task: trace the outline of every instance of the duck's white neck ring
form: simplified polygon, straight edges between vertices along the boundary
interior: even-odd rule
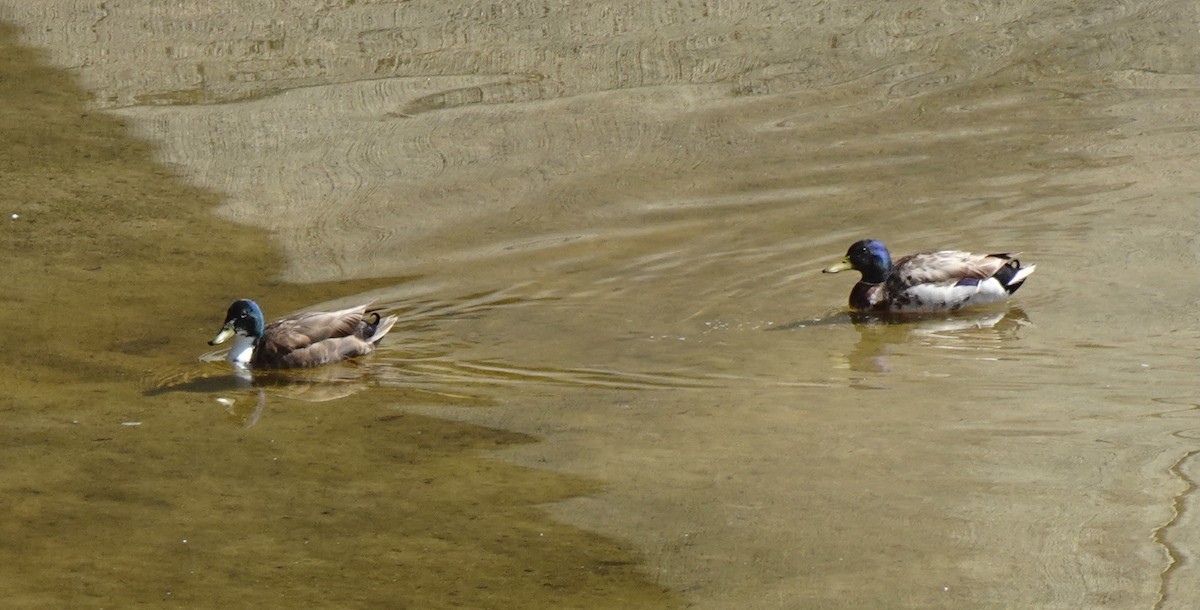
[[[257,339],[240,333],[236,333],[233,339],[230,350],[227,356],[227,360],[235,366],[241,368],[249,368],[254,349]]]

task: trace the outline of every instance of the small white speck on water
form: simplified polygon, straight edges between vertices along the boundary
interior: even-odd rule
[[[12,213],[11,215],[11,219],[15,220],[19,219],[19,214],[16,213]]]
[[[123,426],[130,427],[134,427],[142,425],[142,422],[138,421],[128,421],[126,422],[122,422],[121,425]]]

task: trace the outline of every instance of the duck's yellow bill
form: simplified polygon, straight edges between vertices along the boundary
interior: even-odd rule
[[[226,326],[211,340],[209,341],[209,345],[216,345],[224,342],[233,336],[235,332],[232,326]]]
[[[852,264],[847,257],[833,265],[823,270],[824,273],[835,273],[843,271],[852,270],[853,268]]]

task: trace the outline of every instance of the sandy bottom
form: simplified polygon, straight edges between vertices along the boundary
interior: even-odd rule
[[[673,607],[679,598],[635,569],[640,557],[628,546],[553,520],[535,505],[597,491],[596,482],[498,463],[479,453],[533,441],[525,435],[399,412],[393,405],[407,401],[404,391],[379,388],[361,399],[346,392],[336,407],[293,399],[296,411],[273,412],[289,402],[272,391],[265,413],[257,413],[254,392],[225,408],[213,398],[238,390],[235,383],[179,357],[204,346],[197,338],[220,321],[202,299],[269,290],[280,305],[342,292],[346,285],[294,287],[262,280],[280,260],[261,232],[220,221],[211,212],[218,197],[180,183],[120,121],[87,109],[72,79],[14,42],[12,29],[0,30],[0,77],[7,103],[0,112],[5,137],[4,256],[8,271],[1,307],[6,329],[0,453],[5,464],[0,507],[4,514],[1,585],[7,604],[23,607],[184,603],[193,607],[286,605],[360,607]],[[280,385],[283,396],[312,398],[312,379],[299,378]],[[266,418],[271,424],[245,429],[250,417]]]
[[[1188,3],[1012,2],[997,6],[797,3],[315,3],[170,5],[146,0],[81,6],[67,1],[9,5],[0,14],[23,27],[20,48],[8,31],[2,58],[7,142],[3,248],[12,273],[0,301],[6,325],[2,509],[13,516],[2,538],[3,589],[32,605],[220,604],[442,607],[1195,607],[1197,451],[1194,363],[1200,332],[1195,168],[1200,109],[1195,9]],[[856,323],[841,312],[854,278],[819,273],[858,238],[882,238],[897,255],[933,247],[1019,252],[1039,269],[1007,308],[896,325]],[[231,298],[254,296],[270,315],[371,299],[402,318],[381,351],[365,362],[241,384],[219,364],[197,362]]]

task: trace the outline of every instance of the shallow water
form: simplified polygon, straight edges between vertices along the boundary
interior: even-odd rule
[[[49,2],[0,10],[46,58],[6,51],[6,70],[41,74],[38,86],[9,90],[31,114],[8,117],[49,153],[17,149],[7,248],[20,271],[3,302],[10,325],[34,336],[9,352],[6,502],[6,588],[27,604],[294,601],[345,605],[618,607],[1194,607],[1197,414],[1192,385],[1197,327],[1195,160],[1200,105],[1195,7],[1180,2],[862,5],[437,3],[212,4],[190,8],[143,1],[89,6]],[[1009,309],[898,325],[856,324],[841,312],[852,278],[819,274],[856,238],[883,238],[896,253],[938,247],[1021,252],[1039,267]],[[196,362],[230,298],[254,295],[270,315],[371,299],[402,317],[389,343],[368,362],[241,385],[218,364]],[[75,80],[96,98],[80,107]]]

